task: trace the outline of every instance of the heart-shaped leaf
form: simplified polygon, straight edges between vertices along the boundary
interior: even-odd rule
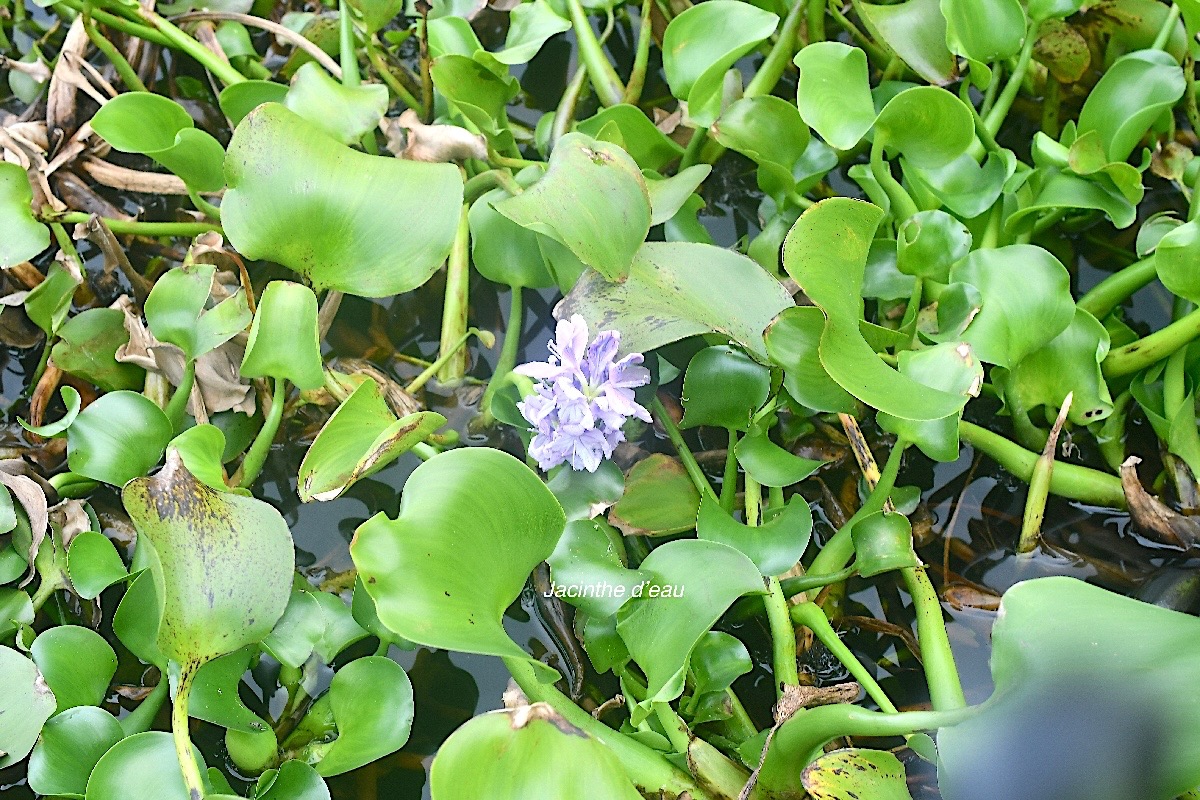
[[[158,462],[173,434],[172,426],[161,409],[145,396],[128,390],[106,393],[78,414],[67,430],[68,464],[72,471],[87,478],[119,486],[145,474]]]
[[[462,201],[462,178],[455,165],[422,163],[362,154],[343,145],[281,105],[268,103],[251,112],[236,128],[225,164],[229,187],[222,204],[222,223],[231,243],[247,258],[271,259],[305,276],[316,289],[333,289],[372,298],[404,292],[422,285],[444,261],[453,243]]]
[[[1121,57],[1107,70],[1088,96],[1080,112],[1078,130],[1080,135],[1094,130],[1099,133],[1110,161],[1125,161],[1156,119],[1166,110],[1174,106],[1183,95],[1186,87],[1182,71],[1174,58],[1161,50],[1152,49],[1133,52]]]
[[[509,65],[524,64],[534,57],[548,39],[571,28],[570,21],[559,15],[545,0],[533,0],[533,2],[524,2],[512,9],[504,49],[491,54],[499,63]]]
[[[419,466],[407,479],[397,519],[378,514],[357,528],[350,553],[377,608],[379,619],[399,636],[426,646],[524,659],[531,658],[509,638],[500,621],[506,608],[518,597],[531,571],[552,553],[565,525],[564,515],[553,495],[528,467],[501,451],[482,448],[468,448],[442,453]],[[542,665],[543,674],[554,672]]]
[[[771,389],[770,370],[751,359],[741,350],[726,346],[714,346],[699,351],[690,360],[685,375],[682,402],[685,413],[679,427],[686,428],[707,425],[743,431],[748,429],[752,416],[766,401]]]
[[[51,362],[61,370],[89,382],[106,391],[140,389],[145,383],[145,370],[134,364],[116,361],[115,352],[129,341],[128,333],[124,327],[124,315],[120,310],[111,308],[93,308],[86,310],[67,320],[58,330],[59,341],[55,343],[51,355]]]
[[[215,349],[245,329],[250,323],[252,318],[245,292],[240,290],[211,308],[207,308],[216,276],[216,267],[206,264],[199,264],[170,270],[159,277],[145,302],[145,313],[148,327],[158,340],[178,346],[188,359],[195,359]]]
[[[50,230],[34,218],[31,208],[33,198],[32,189],[25,170],[16,164],[0,161],[0,227],[6,232],[0,244],[0,267],[7,268],[33,258],[50,246]]]
[[[788,571],[798,563],[809,542],[813,525],[811,511],[803,497],[793,496],[789,503],[758,527],[747,526],[734,519],[711,497],[703,498],[698,512],[696,524],[697,534],[700,539],[725,544],[743,553],[753,561],[764,576],[776,576]]]
[[[248,733],[257,733],[268,729],[267,725],[242,702],[239,695],[239,687],[243,675],[257,656],[254,648],[246,647],[232,653],[213,659],[196,671],[188,701],[188,712],[189,716],[232,730]]]
[[[955,52],[981,63],[990,63],[1016,55],[1020,48],[1026,32],[1026,20],[1024,11],[1019,0],[941,0],[940,8],[947,25],[947,44]]]
[[[842,150],[854,147],[874,124],[876,116],[870,90],[867,57],[861,49],[838,42],[816,42],[801,49],[794,59],[800,73],[797,88],[798,110],[805,123],[818,133],[830,146]]]
[[[67,560],[69,576],[74,590],[85,600],[95,599],[105,588],[127,577],[128,573],[122,560],[111,540],[103,534],[95,531],[83,531],[74,536],[69,544]]]
[[[701,498],[680,462],[666,454],[656,453],[634,464],[629,470],[625,480],[625,492],[612,508],[609,515],[609,521],[626,535],[642,535],[659,536],[690,530],[695,526],[695,515]]]
[[[387,110],[389,99],[387,87],[382,84],[362,84],[355,86],[346,86],[333,78],[321,67],[313,61],[302,65],[293,76],[291,86],[282,102],[287,108],[315,125],[335,140],[347,145],[357,142],[367,133],[376,128]]]
[[[855,6],[863,21],[876,38],[883,41],[915,72],[930,83],[943,84],[950,82],[956,76],[956,60],[947,46],[947,24],[940,7],[940,0],[908,0],[894,5],[878,5],[859,2]]]
[[[758,184],[782,208],[796,184],[794,168],[803,156],[811,140],[809,132],[794,104],[772,95],[760,95],[740,99],[728,106],[710,129],[711,135],[722,145],[745,155],[759,165]]]
[[[0,687],[0,769],[21,761],[32,750],[44,723],[55,713],[56,699],[34,662],[15,650],[0,646],[0,672],[4,677]]]
[[[805,789],[814,800],[844,800],[855,797],[868,798],[872,800],[911,800],[904,766],[892,752],[864,749],[840,749],[821,756],[805,768],[801,779]]]
[[[623,496],[626,477],[612,460],[604,460],[594,472],[578,471],[564,465],[552,471],[547,481],[547,485],[561,505],[568,520],[591,519],[609,508]]]
[[[117,668],[117,658],[111,646],[97,633],[91,629],[73,625],[64,625],[51,628],[37,636],[29,653],[57,700],[56,713],[79,706],[100,705],[107,696],[109,684]]]
[[[329,800],[330,796],[328,788],[318,772],[303,762],[294,759],[285,762],[276,770],[269,770],[260,777],[255,789],[255,800]]]
[[[636,106],[628,104],[619,104],[599,110],[594,116],[578,122],[576,127],[578,131],[594,138],[607,126],[614,125],[620,133],[624,148],[642,169],[659,170],[682,155],[684,149],[664,133]]]
[[[1160,238],[1155,249],[1155,269],[1160,280],[1174,294],[1193,302],[1200,300],[1200,274],[1194,267],[1200,255],[1200,222],[1192,220],[1172,228]]]
[[[264,290],[255,314],[240,371],[241,376],[251,378],[262,377],[285,378],[303,390],[318,389],[324,384],[318,325],[317,297],[309,287],[288,281],[271,281]]]
[[[335,674],[328,693],[330,708],[338,733],[337,738],[323,748],[324,752],[316,768],[319,774],[327,777],[344,773],[382,758],[400,749],[408,740],[413,718],[413,691],[408,676],[398,664],[384,657],[370,656],[353,660]]]
[[[784,369],[784,385],[789,395],[804,406],[820,412],[840,412],[853,413],[856,400],[832,378],[821,364],[819,349],[826,318],[821,309],[811,306],[797,306],[783,311],[765,331],[766,348],[772,362]]]
[[[947,90],[936,87],[915,87],[902,91],[891,98],[881,111],[875,123],[875,135],[886,147],[898,149],[907,161],[922,169],[943,167],[965,154],[975,140],[974,123],[970,111],[961,100]],[[909,0],[906,5],[926,0]]]
[[[87,783],[86,800],[123,800],[130,797],[152,797],[158,800],[192,800],[184,783],[171,734],[160,731],[150,731],[131,736],[118,742],[98,760]],[[203,773],[203,762],[198,762]]]
[[[90,706],[79,706],[56,715],[46,723],[30,756],[28,767],[29,787],[40,795],[56,797],[82,798],[92,771],[99,759],[124,736],[120,723],[104,709]]]
[[[612,615],[631,598],[634,588],[650,577],[640,570],[628,569],[623,562],[623,548],[617,540],[621,535],[601,520],[583,519],[568,522],[555,550],[547,560],[551,568],[556,595],[588,614],[602,617]]]
[[[983,379],[982,366],[969,347],[961,343],[944,343],[920,350],[900,352],[898,367],[900,372],[922,384],[942,391],[968,397],[977,395]],[[960,411],[943,419],[927,421],[919,421],[900,418],[881,412],[876,416],[880,427],[916,445],[929,457],[937,461],[950,462],[957,460],[959,452],[959,421],[962,415]]]
[[[823,466],[824,462],[794,455],[773,442],[763,427],[756,425],[736,444],[735,454],[739,464],[751,478],[761,485],[771,487],[786,487],[801,481]]]

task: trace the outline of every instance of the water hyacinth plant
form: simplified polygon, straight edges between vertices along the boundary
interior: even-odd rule
[[[475,800],[688,798],[692,800],[1180,800],[1200,796],[1199,564],[1200,188],[1197,0],[693,0],[500,2],[0,0],[0,314],[6,426],[0,453],[0,797],[135,800]]]

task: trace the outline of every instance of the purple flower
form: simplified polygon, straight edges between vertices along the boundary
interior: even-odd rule
[[[649,383],[650,378],[641,354],[630,354],[616,361],[621,335],[615,331],[603,331],[589,345],[587,324],[581,316],[558,322],[555,341],[549,344],[550,355],[546,362],[533,362],[516,367],[515,372],[536,379],[535,392],[517,405],[534,434],[528,451],[544,471],[566,462],[575,470],[595,471],[603,459],[609,458],[624,436],[621,427],[630,416],[650,422],[650,413],[635,401],[633,389]]]

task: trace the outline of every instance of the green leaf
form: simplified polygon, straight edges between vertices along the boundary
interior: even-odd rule
[[[737,638],[727,633],[719,631],[709,631],[701,639],[693,651],[690,664],[695,680],[695,695],[701,695],[713,692],[724,693],[738,678],[753,671],[753,662],[744,644]]]
[[[446,418],[434,412],[419,412],[397,419],[388,406],[378,385],[370,378],[362,382],[331,416],[309,448],[300,466],[297,491],[303,501],[335,499],[355,482],[383,468],[429,436],[435,430],[445,424]]]
[[[686,428],[706,425],[744,431],[748,429],[753,415],[766,401],[771,389],[770,370],[751,359],[739,349],[721,345],[702,349],[691,358],[685,374],[682,401],[685,413],[679,427]]]
[[[595,472],[571,469],[567,464],[552,470],[546,484],[554,494],[564,511],[568,520],[591,519],[602,513],[620,499],[624,492],[625,478],[619,467],[611,460],[603,460]]]
[[[759,187],[781,206],[785,205],[789,195],[795,188],[794,168],[803,156],[811,140],[810,134],[795,105],[771,94],[739,99],[728,106],[710,129],[710,134],[722,145],[745,155],[759,165],[757,176]]]
[[[81,412],[67,430],[68,462],[71,471],[90,479],[120,486],[145,474],[158,462],[173,434],[172,427],[161,409],[146,397],[135,392],[119,391],[106,393]]]
[[[805,789],[814,800],[846,800],[853,797],[870,798],[874,800],[911,800],[904,766],[896,756],[887,751],[854,748],[838,750],[822,755],[804,769],[801,780]]]
[[[559,319],[581,314],[593,330],[620,330],[622,352],[646,352],[692,335],[713,332],[725,333],[761,362],[767,360],[761,332],[780,311],[793,305],[793,300],[781,284],[753,261],[735,252],[710,245],[678,242],[648,242],[638,250],[627,280],[614,285],[594,271],[585,273],[555,311]],[[699,275],[722,274],[722,291],[714,293]]]
[[[645,717],[653,702],[673,700],[682,694],[691,651],[704,635],[736,599],[746,594],[765,592],[763,578],[752,561],[739,551],[718,542],[686,539],[669,542],[654,549],[642,563],[641,569],[653,576],[640,595],[629,601],[618,614],[618,632],[647,678],[647,699],[632,710],[635,724]]]
[[[33,258],[50,246],[50,230],[34,218],[31,207],[33,198],[32,189],[25,170],[16,164],[0,161],[0,227],[5,233],[0,243],[0,268],[7,268]]]
[[[157,642],[161,621],[161,613],[148,613],[148,609],[161,609],[161,603],[155,590],[154,578],[148,568],[137,571],[137,562],[143,549],[139,547],[135,557],[134,577],[129,584],[113,618],[113,629],[116,636],[127,649],[143,662],[154,665],[165,672],[167,668],[167,659],[158,646]],[[151,547],[145,547],[146,552],[153,552]]]
[[[18,421],[28,432],[47,438],[57,437],[65,432],[77,418],[81,408],[81,396],[77,390],[69,386],[62,386],[60,391],[65,407],[65,413],[63,417],[55,422],[33,427],[18,417]]]
[[[877,206],[847,198],[835,198],[819,202],[800,217],[784,243],[783,266],[827,317],[819,346],[821,363],[831,378],[852,395],[875,408],[906,419],[937,419],[958,412],[966,402],[965,397],[929,388],[901,374],[883,362],[863,337],[859,327],[864,311],[861,287],[872,236],[884,214]]]
[[[1085,4],[1086,0],[1028,0],[1027,6],[1030,17],[1034,20],[1040,21],[1052,18],[1060,19],[1076,13]]]
[[[1010,245],[993,249],[975,250],[951,269],[950,280],[975,286],[983,298],[982,308],[963,333],[963,339],[970,344],[980,361],[1010,367],[1050,341],[1067,328],[1076,313],[1070,291],[1070,277],[1065,267],[1047,251],[1034,245]]]
[[[400,749],[408,740],[413,718],[413,691],[408,676],[398,664],[384,657],[369,656],[352,661],[335,674],[329,690],[330,706],[338,731],[337,738],[330,744],[316,767],[318,774],[327,777],[341,774],[382,758]]]
[[[168,447],[178,453],[189,472],[204,484],[218,491],[232,491],[226,482],[222,459],[226,445],[224,433],[213,424],[200,424],[189,428],[171,441]]]
[[[1163,51],[1152,49],[1129,53],[1116,60],[1088,95],[1079,115],[1078,131],[1080,135],[1095,130],[1099,133],[1110,161],[1125,161],[1158,117],[1177,103],[1186,89],[1183,73],[1175,59]]]
[[[225,164],[229,185],[222,204],[222,224],[231,243],[247,258],[273,260],[305,276],[316,290],[334,289],[371,298],[409,291],[423,284],[444,261],[454,240],[462,198],[462,178],[454,164],[427,164],[365,154],[349,149],[281,105],[267,103],[249,114],[236,128]]]
[[[1155,250],[1155,269],[1160,280],[1173,294],[1193,302],[1200,300],[1200,273],[1195,267],[1200,254],[1200,222],[1192,220],[1173,228],[1160,239]]]
[[[1026,22],[1025,13],[1019,0],[940,0],[940,9],[946,20],[947,30],[946,41],[951,50],[979,62],[988,63],[1009,58],[1017,54],[1020,49],[1026,33]]]
[[[974,122],[970,111],[962,101],[947,90],[936,87],[914,87],[900,92],[890,99],[881,111],[875,123],[875,137],[887,147],[899,150],[907,161],[921,168],[935,168],[944,167],[967,152],[975,140]],[[926,0],[908,0],[907,5]]]
[[[555,589],[561,598],[590,615],[605,617],[616,613],[622,605],[631,598],[635,587],[650,577],[640,570],[626,568],[623,560],[624,552],[619,533],[601,520],[580,519],[569,521],[554,551],[548,559]]]
[[[325,632],[325,622],[322,609],[313,592],[294,588],[283,614],[277,622],[269,635],[262,640],[262,647],[283,665],[295,669],[303,668]]]
[[[609,521],[626,535],[644,535],[659,536],[690,530],[695,526],[696,511],[701,497],[680,462],[666,454],[656,453],[634,464],[626,474],[624,494],[610,510]]]
[[[505,150],[516,147],[507,123],[506,105],[520,92],[520,84],[501,64],[483,64],[491,55],[473,51],[474,57],[452,53],[436,58],[431,69],[432,80],[436,89],[458,113],[479,130],[496,149]],[[464,19],[458,21],[473,38],[469,24]]]
[[[145,313],[148,327],[157,339],[178,346],[188,359],[195,359],[215,349],[244,330],[251,322],[252,317],[245,292],[241,289],[211,308],[207,308],[215,279],[216,269],[213,265],[200,264],[171,269],[158,278],[145,302]]]
[[[599,110],[594,116],[578,122],[576,127],[578,131],[594,138],[608,125],[615,125],[621,136],[624,147],[641,169],[659,170],[682,155],[684,149],[664,133],[636,106],[628,104],[619,104]]]
[[[956,61],[947,46],[947,22],[941,11],[940,0],[908,0],[894,5],[878,5],[856,2],[855,7],[868,29],[876,39],[883,41],[915,72],[930,83],[942,85],[953,80],[957,72]]]
[[[662,55],[665,74],[673,96],[688,103],[688,114],[695,125],[706,127],[711,125],[721,113],[724,76],[734,63],[771,35],[780,21],[778,16],[753,5],[735,0],[709,0],[689,8],[670,21],[663,36]]]
[[[121,726],[113,716],[103,709],[89,706],[80,706],[56,715],[46,723],[30,756],[28,767],[29,787],[42,796],[82,798],[92,771],[99,759],[124,736]]]
[[[260,80],[248,80],[233,84],[224,88],[219,95],[219,104],[222,111],[229,119],[232,125],[237,126],[248,114],[264,103],[282,103],[288,94],[289,87],[272,81]]]
[[[122,560],[111,540],[103,534],[93,531],[82,531],[72,538],[68,550],[68,570],[72,586],[77,594],[85,600],[94,600],[107,587],[127,577],[128,573]]]
[[[838,42],[816,42],[801,49],[794,59],[799,71],[797,90],[798,110],[805,123],[818,133],[824,141],[834,148],[845,150],[854,147],[874,124],[876,115],[871,95],[867,57],[861,49]]]
[[[533,2],[524,2],[510,11],[509,27],[504,48],[492,54],[496,61],[508,65],[524,64],[534,57],[548,39],[557,34],[570,29],[572,23],[555,12],[546,0],[533,0]]]
[[[660,178],[655,174],[645,176],[652,209],[651,225],[662,225],[672,220],[684,205],[691,199],[698,188],[711,173],[711,166],[703,164],[688,167],[667,178]]]
[[[1005,593],[992,633],[991,673],[996,689],[993,697],[965,722],[941,729],[938,736],[939,784],[948,798],[973,790],[981,763],[1016,737],[1036,731],[1061,729],[1062,702],[1056,702],[1065,688],[1079,691],[1081,698],[1112,696],[1119,702],[1090,712],[1092,720],[1108,719],[1109,709],[1143,720],[1146,728],[1119,726],[1089,741],[1088,747],[1057,746],[1057,740],[1043,739],[1038,761],[1065,775],[1088,775],[1096,784],[1123,795],[1122,786],[1148,799],[1167,800],[1200,783],[1200,707],[1162,692],[1164,686],[1187,685],[1200,652],[1200,619],[1124,597],[1068,577],[1049,577],[1018,583]],[[988,772],[991,785],[1016,785],[1027,765],[1012,763]],[[1141,774],[1142,751],[1141,729],[1155,730],[1154,775]]]
[[[766,348],[772,362],[784,369],[784,385],[789,395],[804,406],[820,412],[837,412],[854,413],[855,399],[824,370],[819,355],[819,347],[826,320],[823,311],[813,306],[797,306],[783,311],[765,331]]]
[[[285,378],[302,390],[313,390],[321,387],[324,383],[317,315],[318,311],[316,295],[308,287],[288,281],[271,281],[264,290],[255,314],[240,372],[243,377],[254,378],[262,377]]]
[[[375,129],[386,112],[389,104],[388,88],[382,84],[365,84],[346,86],[333,78],[314,61],[302,65],[293,76],[291,86],[282,101],[283,105],[341,143],[347,145],[359,142],[364,135]]]
[[[900,352],[898,367],[900,372],[926,386],[962,396],[972,397],[978,394],[983,378],[982,366],[969,347],[961,343],[944,343],[920,350]],[[880,427],[918,446],[925,455],[937,461],[950,462],[957,460],[959,453],[959,424],[962,414],[961,410],[943,419],[924,421],[907,420],[881,412],[876,416]]]
[[[196,128],[190,115],[181,105],[168,98],[143,91],[129,91],[110,99],[91,119],[94,131],[119,152],[145,154],[178,176],[195,191],[212,192],[220,190],[225,184],[222,166],[225,153],[219,142],[206,132]]]
[[[34,622],[35,614],[32,607],[30,596],[24,591],[9,587],[0,587],[0,637],[7,637],[23,626],[30,625]]]
[[[1006,181],[1015,171],[1016,159],[1010,150],[989,153],[982,166],[967,153],[938,168],[924,169],[907,162],[902,163],[904,175],[910,182],[928,191],[942,202],[949,210],[963,219],[971,219],[980,215],[993,206],[1002,193]]]
[[[897,269],[902,273],[931,279],[940,283],[948,283],[950,267],[966,256],[971,248],[972,234],[959,220],[940,210],[919,212],[901,224],[897,232]]]
[[[479,273],[489,280],[516,288],[548,288],[556,285],[554,277],[549,270],[539,244],[540,235],[521,226],[495,210],[494,205],[510,197],[506,191],[498,188],[487,192],[472,204],[468,216],[471,236],[472,262]]]
[[[239,650],[209,661],[197,670],[188,700],[188,716],[229,729],[249,733],[261,732],[268,729],[267,725],[242,702],[239,696],[239,687],[243,675],[257,658],[255,648],[245,647]]]
[[[155,591],[162,603],[162,621],[157,644],[164,654],[185,666],[199,664],[257,642],[269,633],[287,606],[295,555],[288,525],[273,507],[253,498],[218,492],[197,481],[188,471],[175,451],[157,476],[135,480],[123,490],[123,503],[139,533],[152,544],[158,560],[151,567]]]
[[[71,306],[74,293],[79,284],[78,278],[60,262],[54,261],[47,273],[46,279],[30,291],[24,302],[26,311],[30,319],[49,336],[53,336],[64,323]]]
[[[431,647],[525,659],[531,658],[509,638],[501,623],[504,611],[519,595],[534,567],[550,556],[566,522],[562,510],[544,483],[525,465],[503,452],[478,447],[444,452],[417,467],[406,482],[397,519],[378,514],[357,528],[350,553],[385,625],[407,640]],[[541,664],[542,675],[554,672]]]
[[[1031,201],[1009,215],[1005,223],[1006,230],[1013,231],[1021,229],[1020,223],[1031,223],[1040,214],[1058,209],[1086,209],[1102,211],[1117,228],[1129,227],[1137,218],[1136,208],[1118,189],[1102,176],[1097,176],[1099,180],[1087,179],[1053,168],[1039,168],[1029,177],[1028,187],[1035,194]]]
[[[876,512],[860,519],[851,529],[855,553],[855,566],[860,576],[869,577],[898,569],[914,567],[919,563],[914,551],[911,525],[905,515],[894,512]]]
[[[97,633],[91,629],[73,625],[52,627],[36,637],[30,650],[31,657],[57,700],[56,713],[79,706],[99,706],[107,696],[109,684],[117,668],[117,658],[111,646]]]
[[[533,797],[554,798],[558,800],[639,800],[641,796],[612,752],[594,739],[555,715],[547,720],[545,711],[534,715],[520,709],[513,711],[500,711],[478,716],[456,730],[440,747],[430,769],[430,782],[433,794],[439,800],[476,800],[483,797],[493,800],[526,800]]]
[[[255,800],[329,800],[330,796],[328,788],[318,772],[309,765],[297,760],[290,760],[283,763],[278,770],[270,770],[261,777],[256,787]]]
[[[404,9],[404,3],[400,0],[350,0],[349,4],[361,17],[367,36],[373,35],[383,28]]]
[[[80,378],[106,391],[140,389],[145,383],[145,370],[135,364],[116,361],[115,352],[129,341],[128,333],[124,327],[124,315],[119,309],[105,308],[92,308],[84,311],[69,319],[58,330],[59,340],[52,349],[51,362],[62,371]]]
[[[4,721],[0,728],[0,768],[4,768],[23,760],[33,748],[44,723],[55,713],[56,699],[34,662],[9,647],[0,647],[0,672],[5,678],[0,684],[0,720]]]
[[[629,274],[630,265],[651,227],[651,208],[645,182],[637,165],[622,148],[575,132],[561,138],[551,155],[546,175],[523,194],[496,203],[495,210],[525,228],[549,237],[563,245],[583,263],[612,281],[622,280]]]
[[[705,497],[701,502],[696,521],[697,535],[702,540],[718,542],[734,548],[752,560],[762,574],[769,577],[785,573],[798,563],[810,540],[813,523],[811,512],[803,497],[796,495],[785,506],[759,526],[751,527],[738,522],[711,497]]]
[[[180,770],[171,734],[160,731],[150,731],[137,734],[121,740],[98,760],[87,783],[86,800],[125,800],[132,797],[154,798],[158,800],[191,800]],[[203,773],[203,762],[197,759]]]
[[[795,455],[771,441],[768,431],[761,426],[754,426],[736,445],[735,454],[739,464],[751,478],[761,485],[771,487],[785,487],[795,484],[817,471],[825,462],[805,458]]]

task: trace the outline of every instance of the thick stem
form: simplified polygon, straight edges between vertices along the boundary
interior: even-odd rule
[[[796,624],[808,627],[829,652],[843,665],[883,711],[894,713],[898,710],[873,676],[843,642],[831,625],[824,611],[814,603],[806,602],[792,607],[790,611],[792,621]]]
[[[948,711],[964,707],[966,703],[947,633],[940,600],[923,565],[900,570],[908,591],[912,598],[916,614],[917,634],[932,705],[936,711]]]
[[[586,67],[581,64],[576,69],[564,92],[554,113],[549,140],[551,150],[559,139],[569,132],[575,118],[576,109],[588,85],[588,75]]]
[[[726,460],[719,500],[722,508],[727,512],[732,513],[736,505],[736,499],[738,472],[738,465],[736,457],[736,447],[738,440],[738,433],[736,429],[730,428],[728,432],[728,445],[726,453]]]
[[[606,55],[579,0],[567,0],[567,6],[577,41],[579,59],[586,66],[589,77],[599,99],[604,106],[612,106],[624,102],[625,88],[615,70]]]
[[[870,159],[870,166],[872,174],[888,196],[892,206],[891,215],[898,225],[918,213],[918,208],[908,193],[892,174],[890,165],[884,158],[883,137],[877,135],[872,145]]]
[[[339,15],[339,62],[342,73],[341,80],[343,85],[347,87],[354,87],[360,85],[360,76],[357,56],[354,45],[354,36],[353,21],[345,0],[341,0],[338,5]]]
[[[1030,479],[1017,553],[1029,553],[1035,548],[1039,537],[1055,463],[1055,453],[1060,432],[1065,422],[1074,394],[1069,392],[1063,403],[1058,416],[1045,443],[1043,450],[1036,462]]]
[[[541,683],[532,666],[526,660],[505,657],[504,663],[530,702],[546,702],[570,723],[601,742],[617,758],[634,784],[649,792],[662,792],[673,796],[688,792],[694,800],[713,800],[712,796],[697,784],[691,776],[671,764],[658,752],[610,728],[587,713],[549,683]]]
[[[223,61],[197,41],[169,21],[148,9],[142,8],[140,12],[142,18],[151,23],[169,42],[171,46],[186,53],[207,69],[224,84],[231,85],[245,81],[247,79],[229,64]]]
[[[1151,256],[1125,267],[1109,276],[1083,295],[1077,302],[1077,307],[1088,312],[1098,319],[1102,319],[1122,302],[1126,298],[1150,283],[1157,277],[1155,257]]]
[[[483,424],[490,425],[494,418],[491,412],[491,403],[493,398],[503,381],[516,365],[517,357],[520,347],[521,334],[523,330],[523,307],[522,288],[513,286],[511,290],[509,318],[506,325],[503,344],[493,374],[489,380],[480,402],[480,412],[483,418]]]
[[[743,97],[753,97],[771,93],[781,78],[785,69],[791,62],[797,48],[801,23],[804,19],[806,5],[805,0],[793,0],[793,4],[784,20],[778,36],[768,55],[757,72],[743,92]],[[823,15],[824,1],[821,5]]]
[[[985,127],[993,137],[998,133],[1020,89],[1031,61],[1041,22],[1033,21],[1029,28],[1015,68],[1003,90],[985,117]],[[977,142],[972,145],[971,153],[978,159],[982,157],[982,143]]]
[[[1168,14],[1151,47],[1156,50],[1165,50],[1173,32],[1178,24],[1181,13],[1181,10],[1178,4],[1172,2]]]
[[[205,232],[222,230],[219,224],[204,222],[187,223],[167,222],[150,222],[101,218],[101,222],[115,234],[123,235],[127,234],[155,237],[193,237]],[[90,214],[83,212],[51,212],[39,215],[40,220],[47,223],[86,223],[92,218]]]
[[[1196,310],[1164,328],[1139,340],[1110,352],[1102,364],[1103,374],[1110,379],[1134,373],[1166,358],[1174,352],[1187,345],[1200,335],[1200,310]]]
[[[188,730],[188,700],[198,665],[185,665],[181,669],[172,709],[172,732],[177,757],[184,781],[191,800],[199,800],[204,797],[204,782],[194,756]]]
[[[1063,497],[1091,504],[1113,508],[1126,508],[1126,502],[1120,479],[1113,475],[1073,464],[1058,463],[1051,476],[1050,493]],[[1025,481],[1030,481],[1038,454],[1030,451],[994,432],[962,420],[959,424],[959,434],[963,441],[992,458],[1014,475]]]
[[[445,297],[444,301],[439,354],[440,358],[453,354],[440,368],[437,374],[439,381],[445,385],[457,385],[466,374],[468,353],[458,344],[467,331],[469,295],[469,243],[468,208],[464,205],[461,210],[459,223],[453,246],[447,261]]]
[[[800,686],[798,669],[795,631],[789,612],[789,606],[777,577],[770,577],[769,582],[769,593],[764,599],[773,648],[773,666],[776,690],[779,697],[783,696],[786,687]]]
[[[471,336],[486,336],[485,345],[490,347],[491,333],[483,334],[477,329],[472,327],[462,334],[458,341],[449,346],[446,352],[442,354],[404,388],[407,394],[414,394],[422,388],[440,370],[460,355]]]
[[[719,502],[719,500],[683,438],[682,434],[667,410],[656,396],[651,402],[651,410],[654,418],[658,420],[674,446],[681,461],[693,483],[702,495],[706,495]]]
[[[284,378],[274,378],[272,401],[262,427],[247,451],[242,463],[239,485],[243,488],[250,488],[260,473],[280,425],[286,398],[285,383]]]
[[[648,67],[650,47],[653,38],[652,31],[652,16],[651,12],[654,0],[643,0],[640,19],[637,47],[629,81],[626,86],[623,98],[623,102],[636,105],[640,100]]]
[[[903,456],[903,448],[898,442],[891,452],[876,486],[860,508],[829,540],[814,559],[809,568],[810,573],[817,576],[835,573],[845,569],[854,554],[854,548],[851,529],[860,519],[882,510],[894,487]]]
[[[824,41],[826,37],[825,30],[825,22],[826,0],[796,0],[802,2],[806,7],[807,40],[810,44],[815,42]]]
[[[181,382],[172,395],[164,411],[174,430],[177,434],[182,431],[187,405],[195,383],[196,371],[196,360],[188,359],[185,364],[184,371]]]
[[[169,693],[169,682],[163,675],[159,682],[132,712],[119,720],[123,732],[126,737],[150,730],[157,715]]]

